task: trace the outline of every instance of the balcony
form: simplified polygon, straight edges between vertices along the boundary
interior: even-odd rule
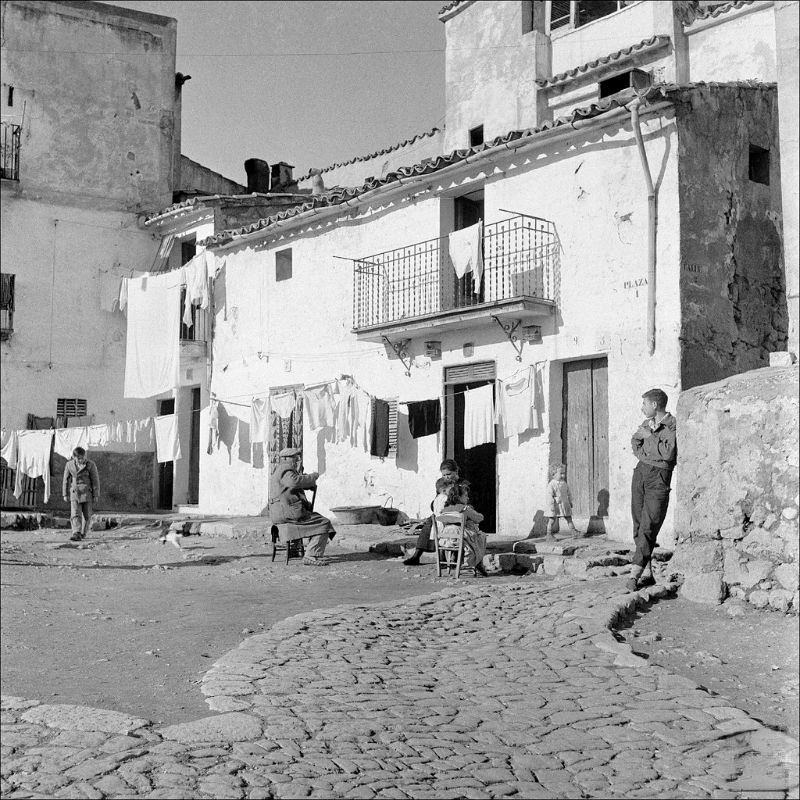
[[[354,260],[354,330],[359,340],[380,342],[388,334],[412,336],[417,333],[473,327],[493,317],[497,320],[541,321],[553,314],[558,295],[560,244],[553,222],[531,216],[519,214],[484,226],[483,245],[484,276],[477,292],[471,272],[460,279],[455,274],[448,252],[448,236],[441,237]]]
[[[186,325],[183,321],[186,288],[184,285],[181,292],[180,312],[181,316],[179,339],[182,358],[189,359],[206,356],[207,340],[208,315],[207,310],[191,305],[191,311],[192,325]]]
[[[21,135],[21,125],[3,122],[0,125],[0,178],[17,181],[19,180],[20,151]]]

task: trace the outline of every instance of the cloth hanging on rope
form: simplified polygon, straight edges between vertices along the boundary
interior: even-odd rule
[[[151,397],[173,389],[179,382],[179,350],[181,274],[168,273],[164,275],[150,275],[128,281],[128,305],[124,396],[140,398]]]
[[[448,238],[448,250],[452,264],[458,278],[463,278],[467,272],[472,272],[474,277],[474,291],[479,291],[483,273],[482,243],[483,237],[483,222],[479,221],[478,223],[450,234]]]
[[[374,403],[374,410],[372,436],[371,454],[380,457],[387,457],[389,448],[389,403],[384,400],[375,398]]]
[[[178,434],[177,418],[174,413],[165,415],[158,416],[153,419],[156,442],[156,453],[157,461],[161,463],[175,461],[181,458],[181,452]]]
[[[431,400],[410,402],[406,403],[408,410],[408,426],[413,439],[419,438],[439,432],[441,425],[441,408],[439,399]]]
[[[45,430],[55,428],[55,419],[52,417],[40,417],[30,413],[27,414],[27,430]]]
[[[188,327],[192,326],[192,305],[199,305],[203,310],[209,307],[209,271],[208,267],[209,259],[213,259],[213,255],[206,251],[202,251],[196,255],[183,267],[186,289],[183,316],[183,323]]]
[[[466,391],[464,397],[464,448],[467,449],[495,441],[495,419],[493,397],[494,387],[492,383],[482,387]]]
[[[95,425],[89,426],[87,430],[87,442],[89,447],[103,447],[108,445],[110,437],[109,434],[109,424],[99,424]]]
[[[153,418],[149,417],[144,419],[135,421],[134,428],[132,434],[134,442],[135,451],[153,452],[155,448],[154,431]]]
[[[44,502],[48,503],[50,495],[50,458],[53,440],[54,430],[28,430],[19,432],[18,441],[17,461],[13,494],[17,499],[23,494],[23,480],[24,476],[31,478],[42,477],[44,482]]]
[[[54,452],[60,455],[68,460],[73,457],[73,450],[77,447],[83,447],[85,450],[88,446],[88,430],[85,426],[80,428],[64,428],[55,430]]]
[[[536,383],[534,379],[534,368],[530,366],[517,371],[509,379],[498,381],[497,423],[501,426],[502,435],[507,438],[511,436],[520,434],[532,429],[538,429],[538,424],[535,413],[536,399]]]
[[[220,433],[219,430],[219,401],[211,398],[209,406],[209,421],[208,436],[207,453],[211,454],[214,450],[219,448]]]
[[[277,414],[282,420],[287,420],[291,417],[296,405],[296,396],[294,391],[282,393],[270,396],[270,402],[271,410]]]
[[[252,444],[268,442],[269,434],[268,430],[269,424],[269,399],[266,397],[253,397],[251,404],[250,429],[250,440]]]
[[[6,462],[9,469],[16,469],[19,431],[3,429],[0,448],[0,455]]]
[[[325,384],[321,386],[307,389],[303,391],[304,408],[307,424],[311,430],[333,427],[335,422],[335,412],[333,395],[331,384]]]
[[[373,397],[363,390],[357,389],[351,399],[351,403],[353,403],[355,412],[353,417],[354,421],[354,430],[353,443],[367,452],[371,451],[373,420]]]
[[[337,400],[335,424],[335,441],[340,443],[350,439],[353,427],[354,413],[354,404],[352,400],[355,393],[356,389],[352,382],[348,380],[339,380],[337,387],[338,396]]]

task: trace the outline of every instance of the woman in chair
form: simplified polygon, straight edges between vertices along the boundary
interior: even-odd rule
[[[465,546],[464,550],[465,566],[474,570],[476,574],[487,575],[482,563],[486,548],[486,534],[479,530],[478,525],[485,517],[469,505],[469,491],[470,485],[468,481],[460,481],[449,487],[447,502],[441,513],[446,514],[452,513],[456,514],[465,513],[464,540]],[[440,535],[440,543],[452,537],[455,526],[446,525]]]

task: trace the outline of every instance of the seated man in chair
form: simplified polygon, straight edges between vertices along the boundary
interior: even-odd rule
[[[335,531],[329,520],[313,510],[305,495],[305,489],[315,489],[318,473],[305,474],[301,472],[301,448],[286,448],[279,453],[279,462],[270,479],[270,494],[269,513],[273,524],[289,523],[296,528],[294,532],[302,535],[292,537],[307,539],[303,564],[308,565],[325,565],[329,561],[323,557],[329,538],[333,538]]]

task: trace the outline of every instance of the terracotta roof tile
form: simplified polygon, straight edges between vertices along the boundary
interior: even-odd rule
[[[554,75],[546,79],[536,81],[537,86],[541,88],[549,88],[566,82],[578,76],[627,57],[633,54],[655,50],[667,46],[671,41],[668,35],[656,35],[638,43],[614,52],[571,69]]]
[[[450,0],[452,1],[447,3],[439,10],[438,15],[440,18],[451,11],[462,5],[466,5],[471,0]]]
[[[523,138],[527,138],[552,129],[570,125],[580,120],[598,116],[616,107],[622,107],[630,100],[610,97],[572,111],[569,115],[545,122],[541,126],[522,130],[514,130],[475,147],[455,150],[448,154],[425,159],[417,164],[390,172],[383,178],[370,178],[360,187],[335,189],[323,196],[315,197],[307,202],[237,229],[225,230],[201,243],[206,246],[227,244],[236,238],[256,232],[316,208],[338,205],[380,187],[409,178],[433,173],[464,160],[485,150]],[[678,95],[702,88],[755,88],[776,86],[753,81],[722,83],[718,82],[679,84],[658,84],[648,90],[646,99]]]
[[[755,0],[737,0],[716,6],[710,6],[703,8],[698,8],[693,15],[695,20],[700,20],[710,18],[715,18],[730,11],[752,4]]]

